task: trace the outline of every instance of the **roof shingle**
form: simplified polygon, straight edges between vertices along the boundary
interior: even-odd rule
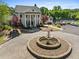
[[[36,6],[26,6],[20,5],[16,5],[15,10],[15,12],[23,13],[28,12],[39,12],[40,14],[40,9]]]

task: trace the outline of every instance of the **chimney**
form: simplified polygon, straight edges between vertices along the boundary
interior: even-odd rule
[[[38,7],[36,6],[38,5],[34,4],[35,7]]]

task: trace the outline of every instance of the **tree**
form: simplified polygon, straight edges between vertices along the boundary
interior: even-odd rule
[[[46,7],[42,7],[40,8],[42,15],[48,15],[48,9]]]
[[[8,5],[4,3],[0,3],[0,22],[4,22],[8,19],[4,17],[6,17],[6,16],[10,15],[10,10],[8,6],[6,6]]]
[[[15,11],[13,7],[9,7],[10,12],[12,15],[16,12]]]
[[[48,18],[46,15],[42,15],[42,19],[41,19],[44,24],[48,19]]]
[[[71,14],[69,10],[62,10],[62,16],[61,14],[62,19],[70,19],[71,18]]]
[[[42,15],[51,16],[53,17],[53,20],[54,22],[62,20],[67,20],[71,19],[75,20],[79,20],[79,9],[62,9],[61,6],[54,6],[52,10],[48,10],[46,7],[42,7],[40,8]],[[44,17],[43,16],[43,18],[44,18]]]
[[[50,13],[51,17],[52,16],[54,20],[54,22],[58,20],[58,22],[61,18],[62,13],[61,12],[60,10],[52,10]]]
[[[50,13],[51,17],[52,16],[54,20],[54,22],[58,20],[58,22],[61,18],[62,13],[61,10],[62,12],[61,6],[54,6]]]
[[[53,10],[61,10],[61,6],[54,6]]]
[[[53,10],[58,10],[56,5],[55,7],[54,5]]]
[[[57,6],[58,10],[61,10],[61,6]]]
[[[60,21],[62,19],[70,19],[71,17],[71,10],[69,9],[62,9],[61,6],[54,6],[54,7],[51,12],[53,14],[51,14],[55,21]],[[74,17],[75,17],[75,16],[74,15]]]

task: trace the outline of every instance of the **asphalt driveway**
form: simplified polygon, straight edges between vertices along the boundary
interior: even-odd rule
[[[79,27],[77,26],[68,25],[64,25],[63,27],[62,25],[63,31],[62,32],[70,33],[73,34],[79,35]]]

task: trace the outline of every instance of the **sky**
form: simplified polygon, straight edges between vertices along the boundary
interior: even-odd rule
[[[79,0],[2,0],[4,1],[11,7],[15,7],[17,5],[21,5],[30,6],[34,6],[32,5],[37,4],[38,7],[47,7],[49,9],[53,9],[53,6],[58,6],[59,5],[64,9],[72,9],[79,8]]]

